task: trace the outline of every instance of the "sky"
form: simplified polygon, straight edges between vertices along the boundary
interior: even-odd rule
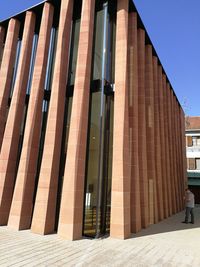
[[[139,12],[143,22],[158,55],[177,97],[184,109],[186,115],[193,116],[200,116],[200,17],[199,13],[200,9],[200,0],[192,0],[188,1],[184,0],[133,0]],[[0,21],[42,1],[39,0],[7,0],[5,1],[1,0],[0,7]]]

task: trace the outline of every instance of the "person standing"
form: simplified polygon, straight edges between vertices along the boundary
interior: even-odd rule
[[[188,187],[185,191],[185,208],[186,206],[185,215],[185,220],[181,223],[186,223],[186,225],[189,221],[189,217],[191,216],[191,220],[190,223],[194,224],[194,213],[195,199],[194,195],[190,190]]]

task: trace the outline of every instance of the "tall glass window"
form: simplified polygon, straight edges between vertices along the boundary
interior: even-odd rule
[[[0,66],[1,68],[1,64],[4,51],[5,44],[3,44],[2,49],[0,53]]]
[[[52,27],[50,41],[50,45],[48,55],[47,67],[45,81],[45,90],[49,91],[51,87],[52,78],[52,74],[54,66],[55,54],[55,48],[57,40],[57,31],[54,27],[53,29]]]
[[[101,101],[101,92],[91,92],[90,107],[90,116],[88,136],[88,148],[87,157],[86,174],[85,197],[84,229],[83,230],[84,235],[93,237],[105,234],[109,232],[110,218],[111,194],[112,159],[113,128],[113,102],[114,100],[113,93],[108,94],[104,94],[105,110],[103,121],[103,129],[101,129],[101,122],[99,118]],[[102,163],[100,160],[100,153],[102,147],[103,149]],[[103,144],[101,144],[101,133],[103,133]]]
[[[108,232],[109,232],[110,216],[111,186],[112,162],[112,142],[113,108],[113,84],[114,79],[112,75],[113,71],[113,58],[114,52],[113,47],[115,32],[114,34],[115,27],[113,27],[115,20],[110,7],[111,3],[103,1],[96,1],[96,8],[93,55],[93,64],[90,100],[89,123],[86,167],[85,188],[85,204],[83,230],[83,234],[87,236],[98,237]]]
[[[12,98],[14,87],[16,79],[17,72],[19,61],[21,46],[21,40],[18,40],[17,44],[17,48],[16,53],[15,62],[13,70],[12,82],[11,85],[10,94],[10,98]]]
[[[76,65],[77,61],[78,45],[79,41],[80,25],[80,18],[77,19],[73,21],[72,32],[71,43],[73,44],[71,48],[70,57],[69,68],[69,72],[68,74],[69,80],[68,84],[71,86],[72,84],[73,86],[75,81]]]
[[[35,62],[37,48],[38,40],[38,34],[34,34],[32,48],[31,59],[30,63],[29,74],[27,88],[26,94],[29,95],[30,95],[31,85],[32,83],[33,73]]]
[[[104,21],[104,10],[98,10],[100,11],[96,12],[95,25],[95,31],[94,46],[93,65],[93,75],[92,79],[95,80],[101,79],[102,75],[102,69],[103,51],[103,39]]]

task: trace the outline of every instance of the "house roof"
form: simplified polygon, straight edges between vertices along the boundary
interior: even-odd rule
[[[188,116],[185,118],[185,124],[186,130],[195,130],[200,129],[200,116],[196,116],[192,117]]]

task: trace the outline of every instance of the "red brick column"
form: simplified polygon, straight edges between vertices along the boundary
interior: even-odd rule
[[[184,195],[186,186],[188,181],[187,180],[187,169],[186,152],[185,135],[185,116],[184,111],[180,108],[181,125],[181,131],[182,137],[181,135],[182,151],[182,182],[182,195]],[[182,205],[181,207],[183,210],[184,206],[184,200],[182,197]]]
[[[165,73],[162,73],[162,95],[163,99],[162,103],[163,107],[163,127],[164,131],[163,142],[164,146],[163,153],[164,153],[163,158],[163,165],[165,165],[164,169],[165,171],[165,180],[164,185],[165,189],[165,198],[167,210],[166,211],[166,217],[170,216],[169,215],[169,193],[168,178],[169,176],[168,171],[169,165],[167,153],[167,148],[168,150],[167,143],[167,136],[166,119],[166,96],[165,98],[166,92],[166,77]]]
[[[49,108],[43,155],[36,198],[31,230],[36,233],[45,234],[50,233],[54,231],[57,189],[58,179],[62,136],[66,90],[68,67],[69,50],[72,15],[73,11],[73,0],[62,0],[61,7],[61,13],[59,25],[57,48],[53,78],[51,96]]]
[[[155,216],[155,221],[157,221],[157,205],[156,188],[155,183],[156,183],[155,160],[155,142],[154,137],[155,139],[154,122],[154,94],[153,73],[152,50],[152,46],[150,45],[146,45],[145,54],[145,90],[146,112],[146,129],[147,151],[147,168],[149,184],[149,223],[152,224],[154,223],[154,218]]]
[[[5,34],[5,30],[3,26],[0,26],[0,66],[1,68],[1,63],[3,52],[3,47]]]
[[[176,144],[177,162],[177,166],[178,174],[177,172],[178,186],[178,204],[179,210],[177,211],[181,211],[182,207],[182,197],[181,180],[181,171],[182,173],[181,160],[182,160],[180,154],[181,156],[181,151],[180,134],[181,134],[180,121],[179,111],[180,107],[177,99],[175,99],[176,117],[175,116],[176,122],[176,140]]]
[[[173,179],[172,184],[174,188],[173,190],[174,192],[174,206],[175,214],[178,210],[177,205],[177,190],[176,173],[176,164],[175,147],[175,134],[173,133],[172,138],[172,144],[173,148],[172,152],[173,156],[172,155],[173,162],[173,166],[172,164],[173,170]],[[174,92],[171,90],[170,98],[171,104],[171,111],[172,109],[171,116],[171,122],[173,131],[174,132],[175,131],[174,120],[174,104],[173,100],[174,96]]]
[[[179,167],[179,192],[180,206],[180,210],[182,210],[182,201],[184,193],[183,191],[182,184],[183,174],[183,170],[182,163],[183,165],[182,150],[182,134],[181,121],[181,117],[180,113],[181,107],[179,103],[177,101],[177,122],[178,144],[179,149],[178,150]]]
[[[111,215],[110,236],[114,238],[119,238],[124,239],[129,237],[131,232],[130,217],[130,158],[129,135],[128,105],[128,91],[127,68],[128,31],[128,0],[118,0],[117,5],[117,14],[116,37],[115,81],[114,123],[113,136],[113,157],[112,180],[111,207]]]
[[[8,27],[7,33],[4,50],[1,66],[0,73],[0,149],[2,143],[5,126],[7,115],[7,107],[9,96],[11,85],[13,69],[15,61],[15,57],[16,51],[19,32],[20,24],[16,19],[10,19]]]
[[[164,218],[167,218],[168,216],[168,210],[167,193],[166,195],[167,188],[166,181],[167,177],[166,172],[166,159],[165,150],[166,152],[165,143],[165,137],[164,118],[164,107],[163,88],[163,84],[162,67],[160,66],[158,66],[158,70],[159,88],[159,105],[160,121],[160,125],[161,143],[161,153],[162,171],[162,177],[163,195],[163,202],[164,214]]]
[[[91,58],[92,59],[93,32],[95,5],[95,1],[91,0],[83,0],[82,7],[78,54],[76,72],[71,118],[71,123],[69,132],[68,147],[64,178],[61,203],[60,214],[58,229],[58,234],[66,239],[73,240],[81,238],[82,234],[82,229],[84,189],[85,167],[86,147],[87,139],[88,117],[89,100],[90,90]]]
[[[42,105],[44,90],[44,86],[48,54],[53,15],[53,7],[50,3],[45,3],[44,6],[38,42],[35,64],[32,83],[27,116],[22,150],[21,155],[13,198],[11,210],[11,214],[9,220],[9,225],[19,230],[26,229],[30,227],[33,204],[33,195],[35,183],[39,145],[39,141],[41,125]]]
[[[0,171],[2,187],[1,189],[0,212],[0,223],[7,222],[10,209],[11,202],[16,172],[16,165],[18,150],[18,146],[20,134],[21,124],[23,116],[26,90],[28,79],[31,54],[32,43],[34,31],[35,21],[35,15],[31,12],[27,12],[26,16],[23,36],[20,56],[18,70],[11,103],[8,116],[3,139],[0,157]]]
[[[149,198],[147,170],[147,162],[146,139],[146,125],[145,102],[145,34],[144,30],[140,29],[138,31],[138,132],[139,154],[139,174],[140,186],[141,208],[141,221],[143,229],[149,225]]]
[[[172,138],[173,144],[173,153],[174,169],[174,179],[175,195],[175,209],[177,213],[179,209],[178,206],[178,190],[177,173],[177,164],[176,147],[176,141],[175,134],[176,136],[175,126],[176,122],[175,121],[175,115],[176,117],[175,110],[175,103],[174,101],[175,97],[173,91],[171,94],[172,111],[172,116],[173,132]]]
[[[165,134],[165,138],[166,156],[166,164],[165,162],[167,169],[167,181],[166,179],[167,184],[168,202],[168,209],[169,213],[168,216],[171,216],[172,214],[172,201],[171,182],[171,171],[170,160],[169,141],[169,127],[168,108],[168,89],[167,84],[166,75],[163,75],[163,83],[164,89],[163,94],[164,92],[164,120]]]
[[[129,16],[128,44],[128,80],[129,86],[128,84],[129,90],[129,127],[131,158],[131,232],[138,232],[141,228],[141,217],[140,194],[139,168],[138,149],[138,67],[137,60],[138,62],[137,52],[138,54],[137,47],[137,13],[130,13]]]
[[[156,177],[156,184],[157,194],[158,220],[163,220],[164,216],[163,211],[163,200],[162,179],[162,172],[161,151],[161,135],[160,122],[159,101],[159,92],[160,88],[159,87],[158,66],[158,59],[154,55],[153,60],[153,67],[154,87],[154,125],[155,145],[155,157]]]
[[[170,198],[171,204],[170,202],[171,207],[171,211],[170,215],[174,214],[175,212],[174,204],[175,200],[175,195],[173,183],[174,170],[173,167],[173,157],[172,134],[173,131],[172,126],[172,117],[171,112],[172,114],[171,101],[171,87],[169,83],[167,83],[167,102],[168,120],[168,140],[169,144],[168,146],[169,152],[169,156],[170,174],[169,180],[170,194]]]
[[[171,98],[171,92],[172,90],[168,82],[167,87],[167,97],[168,113],[169,131],[169,150],[170,168],[170,183],[171,201],[172,201],[171,204],[172,213],[175,214],[176,211],[175,206],[175,200],[176,196],[175,193],[174,176],[174,170],[173,149],[174,149],[173,144],[173,140],[172,135],[173,137],[172,117],[172,113]]]

